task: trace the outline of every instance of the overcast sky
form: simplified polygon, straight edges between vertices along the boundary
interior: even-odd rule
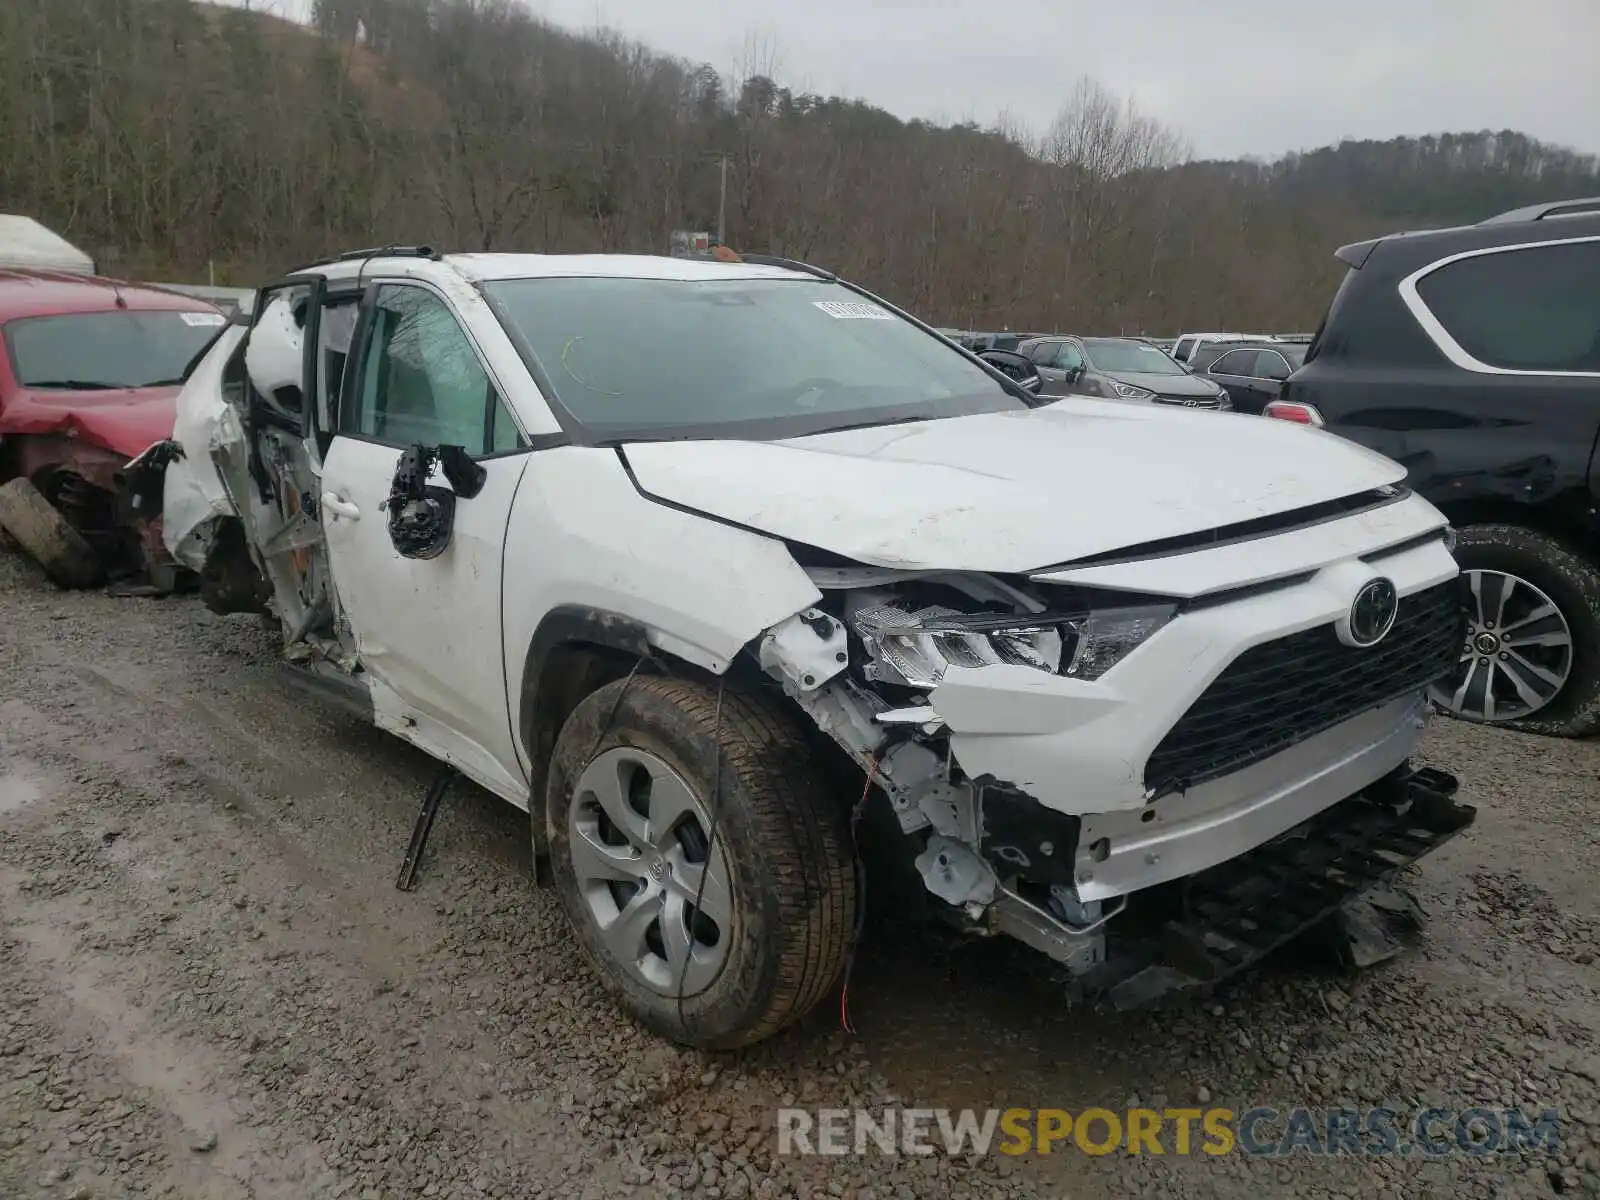
[[[752,0],[525,0],[535,12],[568,27],[609,26],[656,49],[733,72],[746,61],[748,43],[759,42],[778,82],[793,89],[863,98],[901,116],[989,124],[1006,112],[1040,133],[1078,79],[1087,74],[1186,135],[1200,157],[1265,156],[1357,138],[1508,128],[1587,151],[1600,151],[1600,0],[1289,0]]]

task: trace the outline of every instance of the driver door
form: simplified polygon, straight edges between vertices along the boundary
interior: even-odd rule
[[[525,443],[466,330],[441,295],[416,282],[374,284],[358,331],[322,473],[321,510],[333,579],[355,640],[360,666],[371,682],[377,722],[453,765],[507,799],[522,799],[527,785],[512,740],[502,647],[502,557],[511,506],[528,459]],[[471,496],[457,494],[448,546],[435,558],[404,557],[391,539],[387,503],[404,450],[414,446],[462,445],[485,473],[481,490]],[[436,471],[427,484],[447,488],[451,485]]]
[[[1041,380],[1041,394],[1051,396],[1059,396],[1067,394],[1068,390],[1065,373],[1056,363],[1065,343],[1057,342],[1042,342],[1031,349],[1030,356],[1034,362]]]
[[[1073,342],[1063,342],[1054,360],[1056,375],[1059,381],[1056,394],[1065,395],[1073,395],[1079,391],[1078,384],[1084,372],[1086,365],[1082,350]]]

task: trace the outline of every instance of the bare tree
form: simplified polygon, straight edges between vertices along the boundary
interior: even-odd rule
[[[803,256],[854,277],[937,322],[980,327],[1175,332],[1185,326],[1312,326],[1339,272],[1327,249],[1407,221],[1468,220],[1549,194],[1600,192],[1600,162],[1505,130],[1340,144],[1270,163],[1193,163],[1182,136],[1090,79],[1078,82],[1041,136],[1007,113],[991,126],[904,121],[864,102],[791,89],[772,35],[747,36],[727,79],[712,67],[669,59],[612,32],[573,33],[538,20],[515,0],[312,0],[296,25],[281,0],[223,7],[180,0],[4,0],[0,15],[0,208],[37,215],[126,273],[200,277],[213,262],[222,281],[253,282],[291,262],[374,242],[412,240],[468,249],[620,249],[661,252],[672,228],[714,226],[726,159],[728,237],[737,247]]]

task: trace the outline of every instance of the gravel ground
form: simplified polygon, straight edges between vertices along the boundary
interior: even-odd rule
[[[1413,953],[1354,978],[1293,959],[1268,964],[1218,993],[1136,1016],[1104,1017],[1064,1009],[1029,955],[994,944],[939,952],[875,925],[850,990],[857,1035],[843,1035],[834,1010],[749,1053],[715,1058],[676,1050],[619,1018],[582,967],[554,897],[530,886],[522,825],[509,807],[464,787],[439,820],[418,891],[398,894],[392,880],[431,766],[407,745],[303,701],[280,680],[273,636],[252,618],[216,619],[191,600],[124,600],[54,591],[26,561],[0,550],[0,1197],[235,1197],[854,1196],[859,1200],[942,1196],[1527,1196],[1600,1194],[1594,1130],[1600,1116],[1595,813],[1600,810],[1600,743],[1565,744],[1436,721],[1427,756],[1458,773],[1480,820],[1411,881],[1432,915],[1426,938]],[[1021,1159],[777,1158],[773,1125],[776,1105],[1121,1106],[1142,1104],[1560,1106],[1565,1120],[1559,1155],[1437,1161],[1054,1155]]]

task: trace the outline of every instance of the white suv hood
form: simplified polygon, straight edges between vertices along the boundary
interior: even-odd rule
[[[1268,419],[1067,398],[1038,409],[841,431],[775,442],[695,441],[630,443],[622,450],[640,490],[651,497],[875,566],[1025,572],[1167,537],[1198,532],[1300,508],[1400,482],[1406,472],[1394,462],[1334,435]]]

